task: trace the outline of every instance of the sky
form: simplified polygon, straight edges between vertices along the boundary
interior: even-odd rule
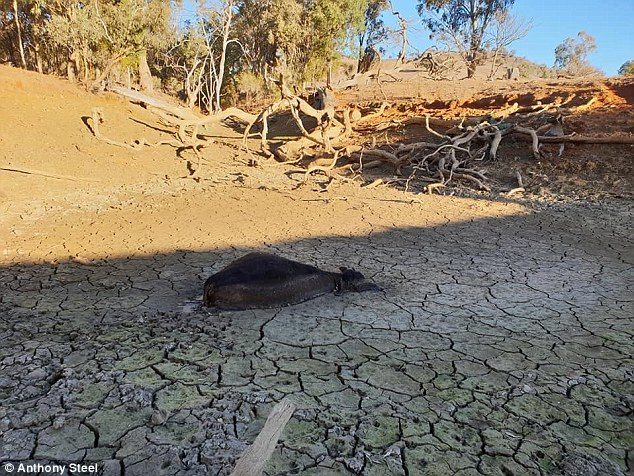
[[[565,38],[575,36],[581,31],[586,31],[597,40],[597,51],[589,57],[591,63],[608,75],[615,75],[622,64],[626,61],[634,58],[634,0],[517,0],[511,12],[525,19],[532,19],[533,27],[528,35],[509,47],[517,54],[537,63],[553,66],[554,60],[554,50]],[[402,13],[409,20],[417,20],[416,0],[393,0],[394,8]],[[428,39],[429,33],[419,23],[415,26],[418,31],[412,33],[412,43],[422,50],[433,43]],[[392,19],[385,17],[386,22],[393,23]]]
[[[533,27],[528,35],[509,47],[512,51],[534,62],[551,66],[554,62],[554,50],[565,38],[576,36],[578,32],[585,31],[594,37],[597,43],[597,51],[589,57],[591,63],[608,75],[616,75],[621,65],[628,60],[634,60],[634,0],[516,0],[513,13],[525,19],[532,19]],[[416,10],[417,0],[391,0],[394,6],[410,23],[410,43],[421,52],[433,43],[429,38],[429,32],[424,29]],[[391,26],[396,26],[395,18],[390,14],[385,14],[385,23]],[[388,45],[388,56],[396,53],[399,48],[395,45]],[[185,0],[185,8],[191,7],[193,0]]]

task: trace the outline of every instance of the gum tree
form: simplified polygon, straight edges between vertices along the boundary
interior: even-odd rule
[[[619,75],[625,76],[629,76],[634,75],[634,60],[629,60],[624,63],[620,68],[618,72]]]
[[[357,70],[359,71],[364,54],[367,48],[373,47],[378,43],[385,39],[388,34],[381,16],[382,12],[392,5],[389,0],[369,0],[364,13],[364,20],[357,35],[359,52]]]
[[[581,30],[576,37],[567,38],[555,48],[555,68],[566,74],[574,76],[585,76],[600,73],[588,62],[588,55],[597,50],[596,39],[586,32]]]
[[[477,65],[484,50],[484,43],[487,32],[498,14],[505,12],[514,4],[515,0],[419,0],[418,11],[426,25],[437,40],[458,52],[467,66],[467,77],[472,78],[475,73]]]

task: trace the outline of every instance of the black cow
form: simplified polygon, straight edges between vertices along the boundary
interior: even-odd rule
[[[327,293],[339,294],[348,291],[381,291],[377,285],[365,279],[363,275],[355,270],[342,267],[339,273],[323,271],[315,267],[267,253],[254,252],[234,261],[225,268],[209,277],[204,285],[203,302],[205,306],[223,309],[237,310],[279,307],[299,303]]]

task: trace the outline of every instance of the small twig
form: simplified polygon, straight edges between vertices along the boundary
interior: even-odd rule
[[[86,182],[100,182],[100,180],[94,179],[76,177],[64,175],[54,174],[39,171],[31,169],[19,168],[0,167],[0,170],[8,172],[20,173],[21,174],[39,176],[49,178],[79,182],[81,181]]]
[[[489,152],[489,156],[491,160],[496,160],[497,158],[497,151],[500,144],[502,140],[502,133],[496,126],[494,135],[492,140]]]
[[[478,186],[480,190],[489,191],[490,191],[490,188],[477,178],[471,175],[460,173],[454,173],[453,175],[455,179],[456,178],[468,180],[473,182]]]
[[[435,136],[445,140],[449,140],[451,139],[449,136],[441,134],[432,129],[430,125],[430,118],[429,114],[425,114],[425,126],[428,132],[429,132]]]
[[[512,189],[506,193],[506,196],[511,196],[518,193],[522,193],[526,191],[525,188],[521,187],[517,187],[517,188]]]
[[[519,170],[518,172],[517,170],[516,175],[518,186],[518,188],[524,188],[524,185],[522,176]]]
[[[433,184],[428,184],[425,188],[428,194],[432,196],[432,192],[437,189],[446,187],[447,186],[443,183],[431,183]]]
[[[386,183],[381,179],[376,179],[371,183],[367,185],[366,185],[362,188],[370,189],[375,188]]]

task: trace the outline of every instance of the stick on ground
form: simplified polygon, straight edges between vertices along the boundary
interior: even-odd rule
[[[62,180],[67,180],[77,182],[98,182],[101,180],[86,178],[63,175],[48,173],[32,169],[18,168],[0,167],[0,171],[12,172],[21,174],[38,176]]]
[[[286,425],[296,408],[294,404],[285,399],[275,405],[268,417],[266,422],[263,428],[251,446],[247,448],[238,461],[231,476],[257,476],[261,475],[264,467],[271,456]]]

